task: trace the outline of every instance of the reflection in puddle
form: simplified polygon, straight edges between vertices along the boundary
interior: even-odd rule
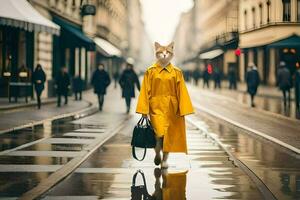
[[[300,198],[300,159],[293,154],[285,150],[278,146],[266,141],[243,132],[242,130],[233,128],[232,126],[219,123],[213,118],[202,113],[200,116],[208,125],[210,127],[210,131],[218,135],[223,144],[228,145],[228,148],[231,149],[232,153],[251,169],[266,185],[275,196],[277,199],[294,200]]]
[[[34,187],[42,180],[48,177],[51,173],[47,172],[21,172],[23,173],[15,172],[1,172],[0,175],[0,186],[1,190],[0,194],[0,198],[3,197],[5,199],[9,197],[17,197],[19,196],[30,189]]]
[[[154,189],[154,194],[149,194],[148,192],[145,175],[141,170],[138,170],[133,176],[132,184],[131,189],[131,199],[134,200],[150,199],[153,200],[182,200],[186,199],[186,175],[188,171],[180,172],[175,172],[169,173],[168,170],[157,168],[155,168],[154,171],[155,182]],[[136,181],[139,174],[142,178],[142,185],[136,185]]]

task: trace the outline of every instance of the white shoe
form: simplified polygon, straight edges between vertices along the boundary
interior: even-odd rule
[[[168,164],[167,161],[162,161],[161,166],[161,168],[166,169],[170,166]]]

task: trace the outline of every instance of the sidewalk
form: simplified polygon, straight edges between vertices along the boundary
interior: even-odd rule
[[[251,108],[223,95],[217,94],[207,90],[201,90],[194,86],[189,86],[190,94],[196,109],[206,112],[216,117],[224,120],[232,124],[264,138],[271,141],[292,151],[300,155],[300,123],[298,120],[290,119],[286,117],[282,117],[273,113]]]
[[[282,98],[282,94],[278,87],[274,86],[261,85],[258,87],[257,96],[272,98]],[[222,86],[222,92],[227,93],[227,92],[232,94],[232,92],[247,93],[247,87],[246,83],[238,82],[237,85],[237,90],[229,90],[229,83],[227,80],[223,80],[222,83],[221,88]],[[210,90],[214,90],[214,82],[212,81],[210,81]],[[203,83],[204,82],[200,81],[197,87],[203,88]],[[292,89],[291,92],[291,96],[293,100],[293,98],[294,94]],[[192,83],[193,85],[195,84],[193,83]]]
[[[282,95],[281,91],[278,88],[270,86],[260,86],[258,90],[258,94],[255,98],[255,103],[256,107],[254,108],[258,109],[271,112],[277,114],[278,114],[295,119],[296,117],[297,119],[295,104],[293,100],[294,95],[292,90],[291,93],[291,97],[292,99],[290,107],[285,109],[283,104]],[[209,91],[216,94],[221,95],[236,101],[237,102],[245,105],[250,106],[251,102],[250,97],[247,92],[246,84],[240,83],[237,90],[229,90],[228,87],[227,82],[224,82],[221,89],[214,89],[212,82],[210,89],[205,88],[204,90],[201,83],[197,86],[192,86],[205,91]]]
[[[0,113],[0,133],[16,130],[29,125],[33,125],[38,123],[44,120],[49,119],[63,115],[71,114],[71,113],[82,110],[86,108],[90,107],[92,102],[88,99],[91,99],[92,92],[91,90],[84,92],[82,101],[73,101],[74,97],[69,97],[69,104],[63,106],[59,108],[55,105],[56,99],[54,98],[48,99],[46,105],[44,103],[39,111],[34,105],[30,107],[30,103],[35,105],[35,102],[30,102],[29,106],[22,107],[23,103],[16,105],[18,106],[12,105],[10,109],[9,106],[5,105],[6,110],[2,110]],[[54,104],[48,104],[52,102]]]
[[[50,121],[32,129],[23,129],[18,132],[11,132],[7,134],[0,135],[1,146],[0,159],[0,198],[12,197],[15,199],[25,193],[24,199],[35,199],[34,196],[41,194],[41,192],[49,189],[75,169],[93,152],[120,129],[124,123],[131,115],[125,114],[125,102],[121,97],[121,93],[118,87],[116,91],[113,87],[109,87],[105,99],[103,111],[81,118],[73,120],[62,120],[54,122]],[[92,91],[84,95],[84,99],[95,104],[91,107],[97,111],[98,104],[96,95]],[[66,113],[66,109],[78,109],[84,105],[90,104],[82,102],[72,102],[69,106],[61,107]],[[57,113],[55,105],[45,108],[47,112],[40,111],[38,115],[44,115],[48,116],[48,112]]]

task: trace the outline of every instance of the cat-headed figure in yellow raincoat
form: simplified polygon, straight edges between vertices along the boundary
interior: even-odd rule
[[[136,112],[141,114],[145,117],[149,116],[155,132],[157,140],[157,142],[155,150],[156,154],[154,162],[157,165],[161,164],[162,168],[168,168],[167,160],[169,152],[180,152],[187,153],[186,134],[185,121],[184,116],[193,113],[194,111],[184,80],[182,71],[178,68],[169,63],[173,56],[174,43],[173,42],[167,46],[163,46],[156,42],[155,45],[155,49],[157,61],[146,70],[139,96]],[[163,159],[161,159],[161,150],[163,153]]]

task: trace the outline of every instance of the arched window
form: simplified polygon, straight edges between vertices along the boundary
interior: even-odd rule
[[[262,25],[263,21],[263,7],[261,6],[263,6],[261,2],[259,5],[259,13],[260,21],[260,25]]]
[[[269,0],[267,0],[266,5],[267,3],[267,23],[271,22],[270,21],[270,15],[271,1]]]
[[[256,26],[256,11],[255,7],[252,7],[252,16],[253,28],[257,27]]]
[[[247,23],[248,22],[247,15],[247,10],[245,10],[244,13],[244,26],[245,30],[248,28]]]
[[[300,22],[300,0],[297,0],[297,21]]]
[[[291,19],[291,0],[282,0],[283,6],[283,21],[290,21]]]

